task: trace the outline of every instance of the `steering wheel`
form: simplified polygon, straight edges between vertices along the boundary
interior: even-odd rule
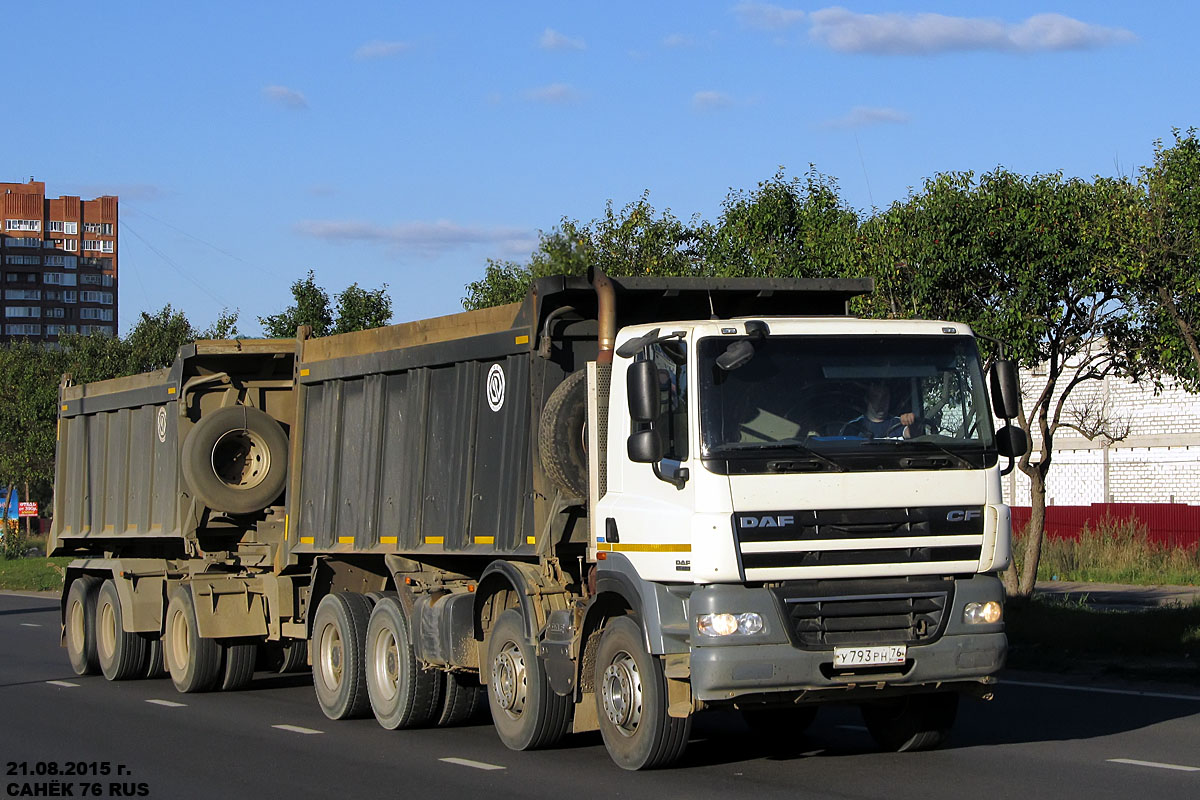
[[[910,425],[905,425],[902,421],[898,421],[888,428],[885,434],[885,438],[898,438],[902,436],[905,428],[919,428],[921,432],[916,435],[924,435],[928,433],[936,433],[937,429],[933,422],[927,418],[920,420],[916,420]]]

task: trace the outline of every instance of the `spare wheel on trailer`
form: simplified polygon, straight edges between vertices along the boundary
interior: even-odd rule
[[[556,487],[573,496],[583,498],[587,496],[588,478],[586,443],[587,396],[586,371],[580,370],[568,376],[551,394],[541,414],[539,422],[539,452],[544,470]]]
[[[284,490],[287,472],[288,439],[279,423],[262,411],[248,406],[240,405],[221,408],[203,416],[186,436],[181,455],[183,476],[194,495],[209,508],[232,513],[254,513],[270,505]]]

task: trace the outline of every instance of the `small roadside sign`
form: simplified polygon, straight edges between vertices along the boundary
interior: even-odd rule
[[[38,514],[38,502],[20,502],[18,505],[18,513],[20,517],[36,517]]]

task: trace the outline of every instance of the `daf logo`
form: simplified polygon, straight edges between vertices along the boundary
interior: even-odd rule
[[[795,521],[793,515],[768,515],[759,517],[755,516],[748,516],[739,518],[739,525],[743,528],[758,528],[785,527],[794,525]]]
[[[954,510],[947,513],[946,520],[949,522],[966,522],[981,518],[981,511],[977,510]]]

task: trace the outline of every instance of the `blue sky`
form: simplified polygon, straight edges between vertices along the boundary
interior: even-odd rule
[[[810,164],[839,181],[844,198],[855,208],[885,207],[937,172],[1005,167],[1024,173],[1060,171],[1073,176],[1132,174],[1151,159],[1153,140],[1197,123],[1197,6],[1175,2],[846,3],[632,2],[240,2],[166,3],[61,1],[7,6],[5,60],[10,83],[2,137],[0,181],[44,180],[49,194],[120,195],[120,330],[125,333],[141,311],[171,303],[203,327],[225,307],[239,309],[243,334],[259,333],[257,318],[287,306],[290,283],[311,268],[323,287],[389,285],[397,321],[456,312],[467,282],[481,276],[487,258],[522,259],[563,216],[590,221],[612,200],[618,208],[649,190],[654,207],[715,220],[729,188],[751,188],[781,167],[801,176]]]

